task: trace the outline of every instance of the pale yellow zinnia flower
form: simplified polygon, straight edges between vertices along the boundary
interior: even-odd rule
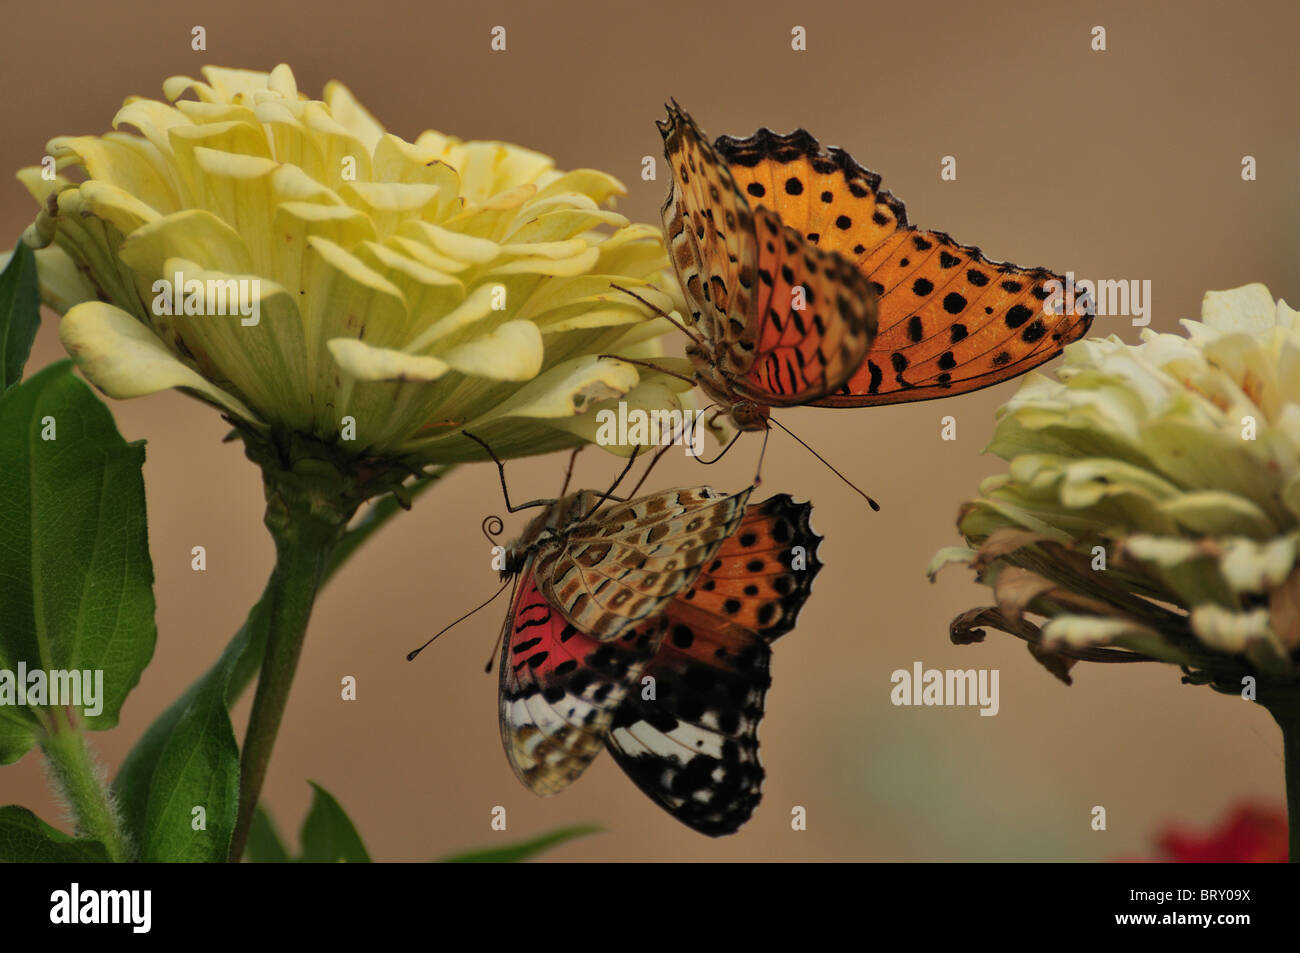
[[[975,626],[1002,624],[1030,639],[1039,658],[1109,658],[1105,652],[1130,651],[1182,665],[1197,679],[1239,692],[1245,675],[1290,681],[1300,667],[1300,316],[1260,284],[1205,295],[1200,322],[1184,321],[1185,334],[1145,333],[1135,347],[1114,337],[1071,344],[1056,378],[1035,373],[1002,410],[990,450],[1010,463],[1008,472],[988,478],[961,512],[958,526],[968,545],[940,552],[930,571],[951,560],[972,564],[995,594],[996,614],[976,609],[954,625],[956,639]],[[1022,617],[1028,612],[1045,618],[1040,628]]]
[[[221,408],[254,444],[318,441],[348,458],[398,461],[409,467],[483,457],[483,450],[460,433],[462,427],[486,438],[501,457],[544,452],[591,440],[597,404],[621,398],[638,407],[675,409],[686,383],[631,364],[598,359],[604,353],[660,360],[658,337],[671,327],[634,299],[611,289],[611,281],[632,288],[668,312],[679,306],[660,287],[667,263],[658,228],[631,222],[606,206],[624,189],[609,175],[588,169],[561,173],[547,156],[502,142],[463,141],[429,130],[410,143],[386,131],[339,82],[330,82],[319,101],[300,94],[288,66],[267,73],[204,67],[204,81],[175,76],[163,84],[168,102],[129,98],[104,136],[58,137],[47,146],[58,175],[33,165],[18,175],[42,206],[23,240],[37,248],[43,299],[63,314],[60,337],[92,382],[113,397],[128,398],[177,386]]]

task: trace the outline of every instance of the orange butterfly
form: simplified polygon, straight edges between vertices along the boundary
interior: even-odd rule
[[[669,445],[659,451],[627,499],[613,495],[636,461],[636,451],[608,491],[568,491],[575,451],[558,498],[511,504],[503,464],[485,441],[466,431],[496,461],[507,511],[542,508],[518,538],[503,548],[502,588],[516,584],[501,635],[499,690],[500,733],[508,760],[523,785],[544,796],[561,792],[580,776],[604,747],[641,791],[683,823],[712,837],[734,832],[749,819],[759,802],[763,777],[757,736],[768,686],[772,641],[793,630],[822,565],[817,553],[822,537],[811,528],[811,505],[781,494],[751,505],[752,486],[729,496],[704,486],[635,495]],[[488,517],[483,530],[493,540],[504,527],[499,517]],[[449,625],[407,656],[408,661],[448,630]]]
[[[763,128],[745,140],[722,136],[710,147],[695,122],[674,103],[659,126],[674,181],[662,214],[672,260],[690,308],[688,353],[699,385],[742,430],[763,430],[772,407],[799,405],[850,407],[931,399],[969,392],[1017,376],[1048,360],[1086,333],[1092,316],[1047,312],[1048,281],[1065,279],[1047,270],[994,262],[943,233],[909,226],[903,202],[880,188],[880,176],[860,166],[842,149],[825,150],[803,129],[782,136]]]
[[[566,789],[606,747],[637,787],[681,822],[711,837],[732,833],[749,819],[760,800],[763,776],[757,736],[770,676],[771,642],[792,630],[821,565],[816,552],[821,539],[810,526],[811,505],[780,495],[749,505],[750,489],[729,497],[701,486],[652,494],[601,510],[601,495],[588,490],[554,501],[507,549],[507,571],[520,580],[502,631],[499,692],[501,738],[516,777],[537,794],[550,795]]]

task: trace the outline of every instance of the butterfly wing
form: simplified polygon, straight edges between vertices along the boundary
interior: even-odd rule
[[[507,757],[518,779],[541,796],[558,793],[575,780],[600,751],[616,708],[662,639],[664,620],[655,620],[613,642],[600,642],[578,631],[548,605],[538,586],[531,563],[522,571],[503,632],[499,679],[500,730]]]
[[[753,362],[744,375],[731,381],[734,390],[766,406],[790,406],[808,403],[843,387],[864,360],[877,331],[877,295],[865,276],[842,256],[815,247],[768,209],[760,208],[753,212],[761,244],[759,262],[758,333]]]
[[[748,508],[744,520],[691,588],[671,602],[661,618],[664,633],[653,657],[639,670],[639,677],[653,676],[653,694],[644,683],[625,693],[613,716],[607,744],[617,762],[642,791],[684,824],[711,836],[733,833],[750,818],[760,799],[764,773],[758,756],[758,731],[769,681],[770,642],[792,629],[821,566],[816,554],[821,538],[810,527],[811,506],[781,494]]]
[[[672,173],[672,185],[662,213],[670,254],[695,324],[711,344],[724,374],[743,374],[751,366],[759,332],[755,320],[758,248],[753,219],[745,199],[738,192],[726,164],[722,163],[690,116],[673,105],[668,107],[668,121],[657,123],[664,140],[665,156]]]
[[[922,400],[965,393],[1017,376],[1056,356],[1065,345],[1084,336],[1091,322],[1091,315],[1053,314],[1043,307],[1052,295],[1047,283],[1065,279],[1047,270],[988,260],[977,248],[960,244],[943,232],[921,230],[909,225],[904,203],[880,187],[881,179],[839,148],[824,150],[804,129],[783,136],[764,129],[745,139],[722,137],[714,144],[739,189],[778,214],[784,224],[801,233],[808,242],[847,256],[878,293],[877,334],[855,373],[838,391],[813,401],[820,406],[858,406]]]
[[[617,639],[647,620],[657,617],[672,598],[690,586],[742,520],[751,488],[728,497],[707,487],[671,490],[646,496],[603,510],[537,552],[535,573],[541,597],[579,631],[601,641]]]
[[[663,214],[673,264],[688,300],[694,324],[709,342],[709,361],[737,393],[769,407],[804,404],[841,388],[863,360],[875,331],[875,293],[863,274],[842,256],[808,242],[800,232],[785,227],[778,216],[765,209],[753,210],[727,167],[688,115],[673,105],[667,122],[659,123],[673,182]]]

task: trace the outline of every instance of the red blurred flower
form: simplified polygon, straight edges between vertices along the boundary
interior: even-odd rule
[[[1178,826],[1168,828],[1159,836],[1158,843],[1165,861],[1183,863],[1283,863],[1288,861],[1288,827],[1285,811],[1251,804],[1243,804],[1234,809],[1224,822],[1208,833],[1194,831]]]

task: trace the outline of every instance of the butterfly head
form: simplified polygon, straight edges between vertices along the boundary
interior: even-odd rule
[[[733,404],[730,410],[730,419],[737,429],[743,431],[762,431],[768,429],[768,418],[770,414],[770,409],[752,400],[743,399]]]

